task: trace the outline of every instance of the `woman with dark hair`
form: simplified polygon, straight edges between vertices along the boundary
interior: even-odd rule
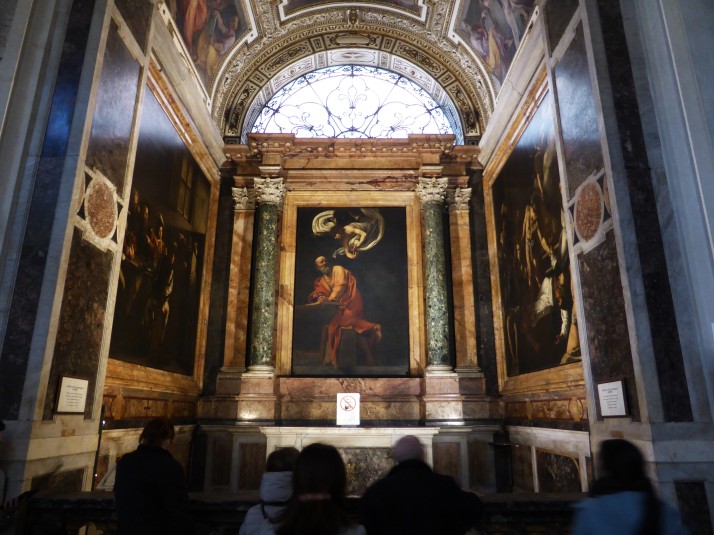
[[[598,460],[598,472],[602,476],[591,485],[590,498],[576,506],[573,535],[591,535],[607,533],[609,535],[685,535],[689,533],[681,522],[679,515],[672,507],[658,499],[651,483],[645,472],[644,458],[638,448],[628,441],[620,439],[613,439],[601,442]]]
[[[193,530],[186,480],[181,466],[172,456],[168,450],[175,436],[174,426],[165,418],[157,418],[150,421],[141,432],[138,449],[125,455],[117,462],[114,492],[117,508],[118,534],[123,535],[192,534]]]
[[[332,446],[317,443],[305,447],[297,458],[293,475],[293,496],[285,511],[280,515],[275,523],[265,520],[260,535],[365,535],[364,526],[351,524],[347,517],[344,505],[346,482],[346,471],[344,463],[338,451]]]

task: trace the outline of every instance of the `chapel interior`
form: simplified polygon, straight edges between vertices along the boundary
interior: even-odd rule
[[[122,455],[135,449],[143,425],[154,417],[169,417],[178,431],[170,451],[185,469],[192,492],[232,493],[257,490],[266,456],[277,448],[323,442],[337,446],[348,467],[349,493],[357,496],[391,467],[390,447],[405,434],[419,437],[435,470],[480,493],[553,494],[588,492],[600,441],[627,438],[642,450],[660,495],[678,508],[694,533],[713,533],[714,475],[714,109],[713,4],[705,0],[4,0],[0,5],[0,419],[7,425],[0,446],[7,499],[29,489],[66,493],[111,488],[114,466]]]

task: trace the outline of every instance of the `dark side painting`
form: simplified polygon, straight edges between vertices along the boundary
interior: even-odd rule
[[[536,112],[494,182],[492,190],[499,282],[502,303],[505,358],[507,375],[512,376],[545,369],[580,360],[580,351],[571,282],[571,277],[564,212],[562,208],[559,171],[555,145],[554,122],[551,97],[549,92],[540,103]]]
[[[399,376],[408,374],[409,344],[406,228],[406,210],[402,207],[375,208],[367,207],[342,207],[338,208],[298,208],[297,225],[293,343],[293,374],[306,376],[335,375]]]
[[[110,350],[110,356],[115,359],[167,371],[189,375],[193,373],[199,302],[210,191],[210,185],[152,92],[147,90],[145,94],[131,194],[128,207]]]

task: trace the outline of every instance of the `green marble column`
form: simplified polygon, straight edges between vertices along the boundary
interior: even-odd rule
[[[248,373],[274,373],[275,361],[273,353],[273,339],[275,319],[275,262],[277,243],[278,210],[283,198],[283,185],[282,178],[255,178],[255,184],[257,208],[256,213],[256,227],[255,262],[249,360]]]
[[[427,351],[427,372],[452,372],[449,356],[449,339],[446,278],[445,248],[442,212],[446,194],[447,178],[420,178],[417,193],[422,201],[424,233],[425,279],[426,301]]]

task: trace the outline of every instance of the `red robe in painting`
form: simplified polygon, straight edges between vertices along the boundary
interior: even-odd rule
[[[378,327],[377,323],[369,322],[363,318],[363,299],[357,287],[356,279],[350,271],[341,266],[332,266],[331,272],[322,276],[314,281],[314,291],[308,296],[308,301],[312,303],[323,301],[334,301],[339,303],[339,309],[330,321],[328,328],[328,341],[330,349],[331,362],[336,368],[336,359],[341,340],[341,329],[346,327],[354,329],[358,335],[369,335],[368,346],[373,344],[373,336]],[[371,360],[371,353],[367,358]]]

